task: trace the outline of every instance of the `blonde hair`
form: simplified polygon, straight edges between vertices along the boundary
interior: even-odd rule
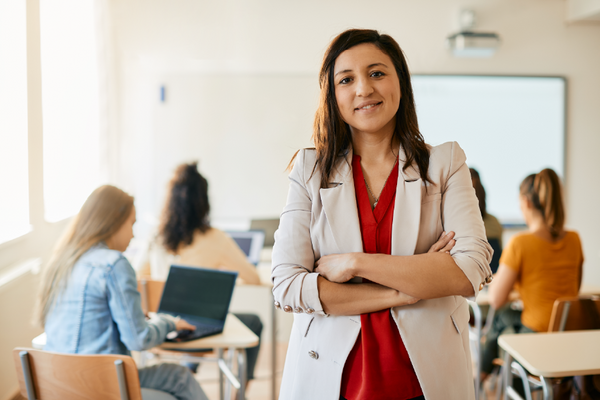
[[[113,186],[105,185],[94,190],[57,243],[50,259],[43,269],[39,293],[37,301],[34,322],[43,327],[47,316],[59,293],[66,287],[67,281],[75,264],[83,254],[93,246],[108,239],[115,234],[131,214],[133,207],[133,197]]]
[[[558,176],[552,169],[546,168],[538,173],[527,176],[520,185],[520,195],[524,195],[541,214],[550,233],[553,238],[557,238],[563,231],[565,216],[562,195],[561,183]]]

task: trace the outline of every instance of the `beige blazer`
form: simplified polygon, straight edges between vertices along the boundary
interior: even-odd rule
[[[314,263],[323,255],[363,251],[351,165],[352,151],[338,161],[335,179],[322,190],[318,172],[311,176],[316,156],[315,150],[301,150],[290,174],[290,190],[275,238],[272,269],[273,291],[276,306],[295,315],[279,397],[284,400],[303,400],[310,399],[339,400],[342,373],[347,356],[354,345],[360,330],[360,316],[327,316],[320,302]],[[476,295],[491,276],[489,265],[493,251],[487,242],[484,227],[463,151],[455,141],[431,148],[429,175],[435,185],[424,185],[415,167],[403,171],[400,161],[392,231],[392,255],[412,255],[426,252],[444,230],[456,232],[456,243],[451,255],[470,281]],[[468,325],[469,315],[467,302],[460,295],[428,300],[422,300],[413,305],[393,308],[392,313],[427,400],[474,400],[474,386],[469,345]]]

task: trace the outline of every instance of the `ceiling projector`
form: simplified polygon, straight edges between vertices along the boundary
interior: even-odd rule
[[[469,57],[476,58],[491,57],[499,47],[500,43],[500,37],[496,33],[478,32],[471,30],[475,26],[476,18],[475,11],[468,9],[460,10],[459,17],[460,32],[451,35],[447,37],[447,45],[455,57]]]
[[[500,36],[494,33],[488,33],[468,31],[462,31],[449,36],[447,39],[447,43],[454,56],[459,57],[469,57],[478,58],[491,57],[499,47],[500,43]]]

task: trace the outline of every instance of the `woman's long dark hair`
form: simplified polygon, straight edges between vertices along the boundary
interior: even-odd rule
[[[159,233],[164,247],[175,254],[181,244],[188,245],[192,243],[194,234],[197,230],[203,233],[207,231],[210,227],[208,216],[210,209],[208,197],[208,182],[198,171],[196,162],[188,164],[183,164],[177,167],[175,174],[170,182],[167,201],[162,213]]]
[[[312,139],[317,153],[317,166],[320,171],[322,187],[326,187],[332,175],[339,155],[343,154],[351,145],[350,127],[342,119],[337,103],[335,93],[334,68],[336,60],[341,53],[359,44],[370,43],[376,46],[392,60],[400,82],[401,98],[400,103],[396,116],[396,124],[393,138],[400,143],[406,156],[404,162],[403,171],[416,162],[422,181],[432,183],[428,176],[429,158],[429,150],[419,130],[409,71],[402,51],[397,42],[390,35],[380,34],[376,30],[357,29],[351,29],[341,33],[331,43],[324,57],[319,76],[320,86],[320,103],[315,118],[313,135]]]
[[[563,231],[565,216],[560,179],[553,169],[546,168],[536,174],[531,174],[524,179],[520,186],[520,194],[525,196],[530,201],[534,208],[540,212],[552,237],[557,239]]]
[[[478,171],[473,168],[469,168],[470,172],[472,181],[476,196],[478,199],[479,207],[482,217],[484,217],[487,215],[486,202],[486,193],[481,181]]]

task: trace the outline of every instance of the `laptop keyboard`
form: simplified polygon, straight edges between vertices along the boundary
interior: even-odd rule
[[[183,330],[171,332],[167,335],[166,341],[177,342],[188,341],[203,337],[209,336],[215,334],[222,332],[222,328],[203,325],[195,324],[189,320],[188,322],[193,325],[196,326],[196,330]]]

